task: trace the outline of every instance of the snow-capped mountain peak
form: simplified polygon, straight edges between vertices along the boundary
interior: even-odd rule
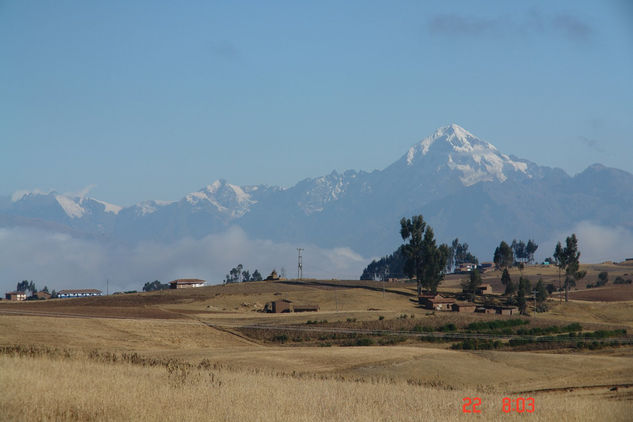
[[[140,216],[145,216],[154,213],[161,208],[170,205],[176,201],[151,200],[146,200],[136,204],[131,207],[134,211],[135,215]]]
[[[221,213],[226,214],[233,218],[239,217],[245,214],[256,201],[246,192],[239,186],[230,184],[224,180],[217,180],[198,191],[185,195],[185,201],[194,206],[204,206],[209,204],[216,208]]]
[[[405,156],[406,166],[423,165],[435,169],[446,167],[451,170],[455,170],[461,173],[460,180],[466,187],[482,181],[497,181],[502,182],[506,180],[509,172],[518,172],[530,177],[527,172],[528,166],[527,162],[513,160],[508,156],[499,152],[495,146],[479,138],[456,124],[451,124],[436,130],[433,134],[410,148]]]
[[[416,157],[420,155],[424,156],[428,154],[431,149],[434,145],[438,146],[440,149],[463,153],[466,152],[472,152],[476,149],[487,149],[493,151],[497,151],[493,145],[478,138],[474,135],[463,128],[456,124],[450,124],[450,125],[438,128],[433,134],[410,148],[407,154],[407,164],[412,165]]]

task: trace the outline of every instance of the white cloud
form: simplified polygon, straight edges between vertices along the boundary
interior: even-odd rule
[[[89,192],[93,190],[96,186],[96,184],[91,184],[75,192],[67,192],[63,195],[73,198],[80,198],[82,199],[87,196]]]
[[[349,248],[325,249],[306,244],[301,245],[249,239],[242,229],[234,226],[221,234],[210,235],[200,239],[185,238],[170,244],[144,242],[132,247],[118,244],[106,244],[94,240],[74,238],[69,235],[24,228],[0,228],[0,247],[4,251],[0,258],[0,288],[7,291],[15,288],[16,283],[24,279],[33,280],[40,288],[46,285],[51,289],[76,288],[98,288],[105,291],[106,279],[110,280],[110,291],[121,290],[140,290],[145,282],[157,280],[164,282],[178,278],[191,277],[206,279],[210,284],[220,283],[231,268],[241,263],[252,272],[257,269],[265,276],[275,269],[285,268],[288,277],[296,276],[297,256],[297,247],[303,247],[304,278],[326,278],[357,279],[369,261]]]
[[[573,228],[565,232],[559,232],[551,239],[539,247],[540,256],[551,256],[558,240],[564,245],[565,239],[573,233],[575,233],[578,239],[578,246],[581,253],[580,261],[584,263],[597,263],[607,261],[619,261],[633,257],[633,232],[623,227],[612,227],[604,226],[587,221],[576,224]]]

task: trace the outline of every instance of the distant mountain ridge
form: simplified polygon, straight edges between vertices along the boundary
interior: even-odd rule
[[[434,228],[439,239],[445,241],[457,237],[468,242],[476,255],[489,256],[500,239],[531,238],[541,241],[548,239],[554,231],[567,229],[582,220],[633,229],[633,177],[630,173],[596,164],[572,177],[560,169],[546,167],[506,154],[457,125],[452,124],[438,129],[430,136],[415,144],[399,159],[384,169],[368,172],[351,170],[303,180],[289,188],[262,185],[238,186],[221,179],[176,201],[147,200],[129,207],[122,207],[92,198],[54,193],[20,193],[0,201],[0,227],[25,226],[131,243],[147,240],[170,242],[186,237],[201,238],[209,234],[222,232],[232,225],[240,225],[250,237],[282,242],[294,242],[329,247],[347,246],[367,257],[389,254],[400,242],[397,225],[401,217],[421,213]]]

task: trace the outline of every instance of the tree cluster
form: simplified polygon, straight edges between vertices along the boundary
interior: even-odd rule
[[[536,292],[536,304],[535,304],[537,312],[543,312],[547,311],[547,306],[545,302],[549,294],[544,283],[542,279],[539,279],[535,288]]]
[[[462,286],[463,290],[468,295],[470,302],[474,302],[476,292],[478,287],[480,287],[482,283],[481,275],[477,269],[473,269],[470,273],[469,279],[462,282]]]
[[[147,292],[156,291],[169,289],[169,284],[165,284],[160,282],[159,280],[156,280],[152,282],[146,282],[143,287],[142,291]]]
[[[511,248],[514,254],[515,262],[522,263],[532,263],[534,260],[534,254],[538,248],[538,246],[534,241],[530,239],[527,243],[521,240],[517,241],[515,238],[511,244]]]
[[[517,294],[516,298],[516,302],[518,307],[521,314],[527,314],[527,298],[531,292],[531,284],[529,279],[522,277],[520,277],[519,281]]]
[[[404,269],[406,258],[404,252],[404,245],[402,245],[391,254],[384,257],[378,260],[374,260],[364,269],[360,279],[363,280],[380,280],[384,281],[390,278],[402,278],[405,276]]]
[[[31,293],[31,295],[36,293],[38,291],[34,282],[32,281],[24,280],[22,281],[17,283],[16,291],[21,292],[27,292],[27,291]]]
[[[506,267],[502,274],[501,280],[505,287],[504,295],[509,297],[508,304],[515,304],[518,306],[520,313],[525,314],[527,313],[527,307],[528,299],[533,293],[530,280],[526,277],[520,276],[518,284],[515,285]],[[548,291],[542,279],[539,279],[535,288],[535,297],[536,301],[535,306],[536,311],[543,312],[547,310],[545,302],[550,293]]]
[[[461,265],[465,263],[471,263],[478,264],[479,262],[477,258],[473,254],[469,252],[469,246],[467,242],[460,243],[458,238],[455,238],[448,249],[447,270],[449,270],[452,268],[457,268]]]
[[[516,264],[517,266],[521,266],[527,263],[532,263],[534,260],[534,254],[538,248],[538,244],[533,240],[529,239],[527,243],[521,240],[517,241],[515,238],[510,246],[503,240],[495,250],[493,260],[497,268],[506,268]]]
[[[404,272],[410,277],[415,277],[417,281],[417,290],[419,296],[423,287],[433,293],[437,293],[437,288],[444,277],[449,254],[449,248],[446,244],[442,244],[438,247],[435,240],[433,229],[424,222],[422,215],[417,215],[410,219],[402,218],[400,223],[401,227],[400,233],[403,240],[408,241],[404,246],[403,252],[406,258]]]
[[[501,241],[500,245],[495,249],[493,260],[497,268],[506,268],[512,266],[514,260],[513,251],[511,247],[505,241]]]
[[[263,279],[260,272],[257,269],[251,274],[249,270],[245,269],[242,264],[238,264],[236,267],[232,268],[226,276],[225,280],[223,281],[225,284],[230,283],[244,282],[257,281],[262,281]]]
[[[578,249],[577,239],[575,233],[566,238],[565,247],[563,247],[559,241],[556,246],[553,257],[559,269],[559,288],[560,286],[560,272],[565,271],[565,278],[563,286],[565,290],[565,301],[568,302],[568,292],[570,287],[576,286],[577,281],[578,281],[585,277],[587,271],[581,271],[579,268],[579,261],[580,253]]]

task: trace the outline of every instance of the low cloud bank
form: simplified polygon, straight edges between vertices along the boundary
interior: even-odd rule
[[[585,221],[575,225],[573,228],[568,231],[558,233],[551,239],[539,246],[539,255],[544,259],[545,257],[552,256],[556,244],[559,240],[564,246],[566,237],[575,232],[578,239],[578,244],[581,255],[580,260],[584,263],[598,263],[606,261],[621,261],[627,258],[633,258],[633,232],[627,228],[621,227],[612,227],[604,226],[590,222]]]
[[[203,278],[210,284],[219,284],[232,267],[241,264],[252,272],[257,268],[264,277],[274,269],[279,272],[284,268],[287,277],[296,277],[298,247],[303,248],[303,278],[322,278],[357,279],[369,261],[347,247],[325,249],[307,244],[274,243],[268,240],[251,240],[240,227],[232,227],[223,233],[212,235],[199,239],[186,238],[170,244],[144,242],[135,246],[113,245],[91,240],[75,238],[69,235],[24,228],[4,228],[0,229],[0,286],[3,292],[15,289],[17,282],[25,279],[34,281],[38,288],[48,285],[49,289],[82,288],[97,288],[106,291],[106,280],[109,280],[110,292],[128,290],[141,290],[145,282],[156,280],[164,282],[179,278]]]

